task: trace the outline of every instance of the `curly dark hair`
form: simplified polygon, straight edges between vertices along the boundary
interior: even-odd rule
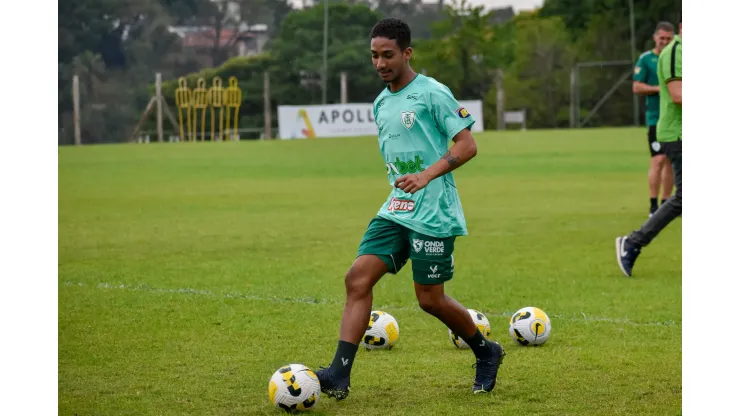
[[[377,22],[373,27],[370,34],[370,39],[377,37],[382,37],[395,40],[402,51],[409,47],[411,43],[411,31],[407,23],[399,19],[393,18],[386,18]]]

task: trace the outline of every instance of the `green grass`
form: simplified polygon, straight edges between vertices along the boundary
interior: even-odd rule
[[[329,364],[335,350],[344,295],[343,278],[368,223],[388,195],[389,187],[375,137],[302,141],[91,146],[59,149],[59,413],[65,415],[279,415],[267,398],[267,382],[278,366],[300,362],[312,368]],[[508,351],[493,395],[472,396],[473,354],[454,349],[443,324],[417,308],[409,266],[397,276],[387,276],[375,287],[375,306],[396,316],[402,335],[393,351],[358,352],[349,399],[340,403],[322,396],[312,414],[425,415],[476,414],[513,415],[669,415],[681,414],[681,219],[674,222],[643,252],[632,279],[623,278],[615,262],[614,238],[639,226],[647,217],[647,145],[642,128],[478,134],[479,156],[455,173],[471,235],[456,241],[456,274],[446,290],[467,307],[485,311],[492,325],[492,334]],[[539,306],[551,316],[552,338],[541,348],[518,347],[508,336],[508,316],[523,306]]]

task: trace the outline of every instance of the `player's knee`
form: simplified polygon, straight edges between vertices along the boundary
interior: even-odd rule
[[[682,211],[682,201],[681,194],[677,192],[677,193],[672,196],[664,203],[670,207],[672,213],[676,215],[681,215]]]
[[[670,199],[669,201],[674,207],[678,209],[679,214],[682,208],[682,197],[680,192],[676,192]]]
[[[426,312],[432,315],[437,315],[441,308],[443,299],[435,294],[426,292],[421,292],[417,297],[420,308]]]
[[[657,154],[651,158],[651,165],[656,168],[661,168],[666,164],[667,160],[666,156],[663,154]]]
[[[370,293],[372,289],[371,281],[370,277],[360,272],[355,268],[350,268],[345,276],[345,283],[346,293],[348,297],[363,297]]]

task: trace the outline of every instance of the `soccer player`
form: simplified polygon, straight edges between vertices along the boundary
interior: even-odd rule
[[[378,129],[378,140],[391,190],[390,194],[368,226],[358,249],[357,256],[345,277],[346,298],[336,353],[330,366],[317,371],[323,393],[340,400],[349,396],[350,374],[358,347],[369,322],[373,299],[373,287],[386,273],[397,274],[410,258],[416,295],[420,308],[437,318],[467,342],[476,357],[473,393],[491,392],[496,382],[497,373],[505,353],[500,344],[487,340],[477,328],[465,307],[444,293],[444,283],[453,277],[454,264],[453,253],[456,236],[468,235],[466,224],[452,171],[466,163],[477,154],[477,146],[469,130],[476,120],[458,102],[447,87],[433,79],[414,72],[409,64],[412,54],[410,29],[406,23],[398,19],[388,18],[377,22],[370,32],[372,62],[381,79],[388,84],[374,101],[374,116]]]
[[[653,35],[655,46],[652,50],[644,52],[639,58],[635,66],[633,80],[633,93],[645,96],[646,110],[646,123],[648,127],[648,141],[651,158],[648,179],[650,198],[650,205],[649,216],[652,216],[658,207],[658,196],[662,184],[662,196],[661,205],[670,197],[673,190],[673,173],[670,163],[666,160],[665,151],[657,140],[656,128],[659,116],[660,105],[657,69],[658,58],[661,52],[672,40],[674,36],[674,26],[668,22],[659,22]]]
[[[682,213],[682,38],[681,19],[679,18],[679,34],[674,39],[660,54],[658,64],[658,73],[660,93],[660,116],[657,126],[657,139],[665,149],[666,154],[672,165],[676,190],[675,194],[664,204],[660,206],[653,216],[637,230],[628,235],[616,238],[616,248],[618,264],[625,276],[631,277],[633,268],[642,248],[648,245],[668,224]]]

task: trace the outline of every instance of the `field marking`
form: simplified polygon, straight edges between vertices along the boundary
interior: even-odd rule
[[[102,282],[95,285],[91,285],[80,282],[64,281],[62,285],[69,286],[94,287],[99,289],[120,290],[135,292],[162,293],[204,296],[213,298],[232,299],[240,299],[266,302],[323,305],[343,305],[345,301],[310,297],[299,297],[295,298],[253,295],[236,292],[229,292],[218,294],[208,290],[185,288],[157,288],[146,284],[130,285]],[[647,322],[636,322],[626,318],[618,318],[590,316],[581,311],[580,314],[566,315],[548,314],[552,318],[560,320],[587,322],[601,322],[615,324],[624,324],[636,326],[654,326],[681,327],[681,323],[672,320]],[[402,305],[393,305],[388,304],[374,306],[375,309],[416,311],[420,310],[418,306],[413,307]],[[514,312],[495,313],[483,311],[486,315],[494,317],[511,317]]]

